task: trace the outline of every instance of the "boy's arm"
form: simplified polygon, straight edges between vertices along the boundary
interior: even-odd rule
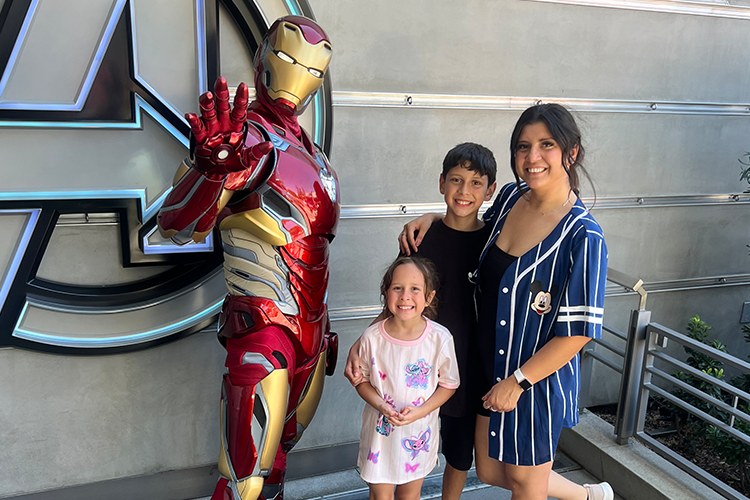
[[[400,411],[391,421],[398,426],[406,425],[426,416],[441,406],[455,393],[456,389],[449,389],[439,385],[436,390],[422,405],[417,407],[413,406],[407,406]]]
[[[443,214],[435,213],[427,213],[407,223],[398,237],[400,250],[405,255],[410,255],[412,249],[418,253],[418,248],[427,232],[433,223],[443,218]]]
[[[364,381],[357,385],[356,388],[357,392],[365,402],[390,419],[396,418],[398,414],[391,406],[386,403],[368,381]]]
[[[359,353],[361,337],[354,342],[349,351],[344,370],[344,376],[355,387],[363,381],[363,377],[359,368],[360,367],[361,359]],[[370,325],[371,326],[380,321],[388,319],[384,310],[380,314]]]
[[[361,337],[354,342],[349,351],[344,370],[344,375],[354,387],[358,387],[364,380],[359,367],[361,359],[359,355],[360,344],[361,342]]]

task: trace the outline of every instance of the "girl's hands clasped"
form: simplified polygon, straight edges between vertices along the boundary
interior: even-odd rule
[[[513,376],[512,376],[497,383],[491,388],[489,392],[482,397],[484,408],[497,412],[506,412],[514,410],[521,395],[524,391],[523,390]]]
[[[395,419],[391,419],[392,423],[397,426],[402,426],[407,425],[413,422],[422,418],[426,415],[424,412],[420,411],[418,407],[410,406],[406,406],[398,413]]]

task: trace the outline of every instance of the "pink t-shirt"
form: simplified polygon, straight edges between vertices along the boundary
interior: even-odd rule
[[[369,327],[361,337],[359,355],[362,360],[362,374],[383,399],[399,411],[406,406],[420,406],[436,391],[438,385],[451,389],[457,388],[460,382],[452,335],[446,328],[427,319],[426,329],[418,339],[411,341],[397,340],[385,332],[382,321]],[[365,405],[363,413],[358,462],[362,478],[369,483],[403,484],[426,476],[436,466],[439,435],[438,410],[406,426],[396,427],[370,405]]]

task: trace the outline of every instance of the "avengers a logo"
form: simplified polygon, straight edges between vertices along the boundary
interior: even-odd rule
[[[188,130],[183,113],[197,110],[197,96],[209,88],[221,72],[235,86],[242,80],[252,84],[252,56],[268,26],[277,17],[288,13],[313,17],[307,3],[294,0],[258,3],[245,0],[198,0],[178,2],[154,2],[150,0],[97,0],[54,2],[37,0],[5,0],[0,11],[0,173],[0,345],[70,353],[103,353],[144,348],[197,331],[213,322],[226,291],[218,241],[210,236],[204,243],[177,247],[160,239],[155,227],[155,215],[169,191],[176,168],[187,154]],[[331,126],[330,86],[328,79],[301,122],[327,153],[330,144]]]

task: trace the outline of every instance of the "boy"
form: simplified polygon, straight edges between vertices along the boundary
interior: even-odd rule
[[[440,178],[440,191],[446,203],[446,216],[432,226],[419,247],[418,256],[429,259],[434,263],[440,279],[440,286],[437,292],[437,322],[445,326],[453,335],[461,383],[456,392],[440,409],[442,450],[447,462],[443,478],[443,500],[459,500],[473,459],[474,437],[476,414],[483,394],[476,394],[476,388],[481,385],[474,382],[478,374],[478,355],[476,341],[476,321],[473,294],[474,285],[468,279],[476,269],[480,254],[489,236],[489,229],[477,216],[483,202],[490,200],[496,188],[496,162],[491,150],[475,143],[462,143],[450,150],[445,157]],[[344,375],[356,386],[360,381],[357,340],[350,351]]]

